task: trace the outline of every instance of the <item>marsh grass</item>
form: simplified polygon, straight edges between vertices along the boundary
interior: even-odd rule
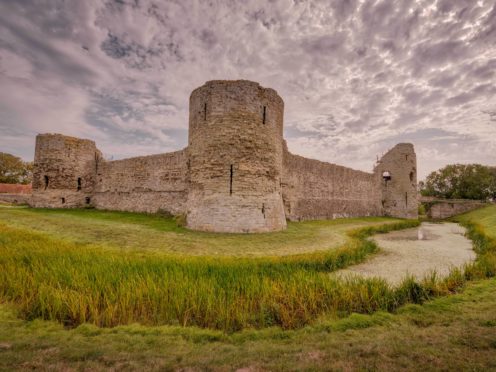
[[[352,312],[370,313],[379,309],[388,310],[396,306],[393,291],[384,281],[359,279],[335,280],[329,278],[328,272],[359,262],[378,249],[375,243],[364,238],[374,233],[385,232],[395,229],[416,226],[417,221],[404,221],[377,227],[369,227],[351,232],[348,243],[339,249],[290,256],[250,258],[153,255],[134,252],[123,253],[93,245],[83,245],[63,240],[57,240],[46,234],[0,225],[0,261],[2,268],[0,275],[0,297],[15,304],[24,318],[56,319],[71,327],[86,322],[102,326],[113,326],[132,323],[193,325],[232,331],[248,327],[260,328],[277,325],[286,328],[295,328],[303,326],[322,314],[344,314]]]

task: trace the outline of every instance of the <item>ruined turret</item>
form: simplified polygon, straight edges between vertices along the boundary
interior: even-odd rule
[[[374,169],[374,173],[382,191],[382,198],[381,202],[383,210],[383,214],[387,216],[403,218],[418,218],[417,181],[416,156],[413,145],[409,143],[400,143],[387,152],[379,161]]]
[[[33,197],[31,202],[34,207],[64,208],[73,207],[80,207],[91,204],[91,196],[94,189],[97,164],[101,154],[97,149],[93,141],[66,136],[59,134],[41,134],[36,137],[36,142],[33,177]]]

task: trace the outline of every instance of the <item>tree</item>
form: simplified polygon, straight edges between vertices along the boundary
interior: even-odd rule
[[[0,152],[0,183],[21,184],[27,184],[31,182],[32,174],[32,162],[25,162],[20,158],[10,154],[6,153]]]
[[[496,197],[496,169],[478,164],[453,164],[445,167],[429,174],[424,182],[419,183],[421,195],[439,197],[450,199],[469,199],[484,200]]]

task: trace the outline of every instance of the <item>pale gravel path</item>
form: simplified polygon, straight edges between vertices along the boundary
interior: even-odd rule
[[[381,252],[365,262],[336,272],[337,276],[346,276],[356,274],[366,277],[382,277],[395,286],[408,274],[420,279],[434,271],[441,276],[447,275],[452,267],[461,267],[466,263],[474,260],[476,256],[473,250],[471,241],[464,236],[465,229],[458,224],[452,223],[435,224],[431,223],[422,223],[420,228],[423,234],[423,240],[418,239],[418,228],[391,232],[386,234],[375,235],[373,238],[381,249]]]

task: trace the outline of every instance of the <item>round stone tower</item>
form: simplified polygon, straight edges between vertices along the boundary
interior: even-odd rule
[[[36,143],[33,173],[33,193],[31,204],[35,207],[62,208],[87,206],[91,204],[91,195],[94,189],[96,169],[101,153],[97,150],[94,141],[66,136],[59,134],[41,134],[36,137]]]
[[[281,192],[281,186],[283,143],[283,120],[284,102],[275,90],[261,87],[258,83],[244,80],[237,81],[210,81],[193,91],[190,97],[188,162],[189,176],[189,187],[187,214],[187,227],[197,230],[240,233],[245,232],[265,232],[286,229],[286,223]]]

